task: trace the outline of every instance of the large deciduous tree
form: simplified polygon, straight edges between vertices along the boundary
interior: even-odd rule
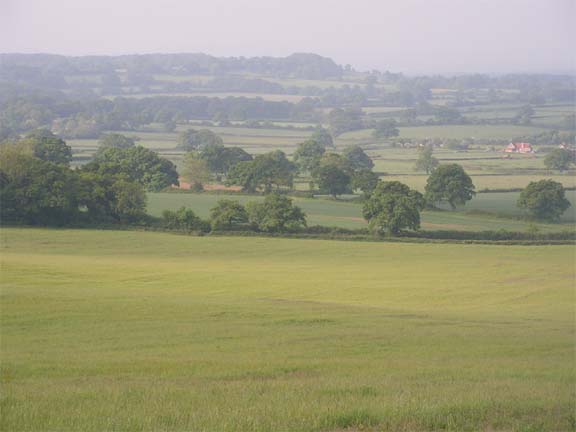
[[[77,177],[74,172],[62,164],[40,159],[24,152],[9,154],[9,150],[3,149],[0,159],[0,216],[3,221],[21,222],[36,225],[65,225],[77,216],[79,207],[77,189]]]
[[[575,154],[573,151],[566,149],[555,149],[546,156],[544,160],[544,164],[548,169],[552,170],[556,170],[561,172],[569,169],[571,165],[575,163]]]
[[[311,140],[315,141],[325,148],[329,148],[334,147],[334,143],[333,138],[329,131],[322,127],[318,127],[311,136]]]
[[[83,171],[97,172],[103,175],[112,175],[121,177],[129,181],[133,181],[137,182],[143,186],[149,191],[158,191],[172,185],[178,185],[178,175],[175,165],[170,161],[161,157],[155,152],[140,146],[137,146],[126,149],[116,148],[104,148],[99,150],[95,156],[93,161],[83,167]]]
[[[213,230],[223,230],[232,229],[243,225],[248,222],[248,214],[244,206],[242,206],[237,200],[222,199],[217,202],[216,206],[210,210],[210,222]]]
[[[199,150],[207,146],[216,145],[223,145],[223,139],[209,129],[193,130],[195,129],[189,129],[179,134],[177,148],[187,151]]]
[[[135,139],[132,137],[128,137],[124,135],[117,133],[110,133],[100,136],[98,143],[100,148],[117,148],[124,149],[136,146],[135,145]]]
[[[90,221],[125,223],[130,223],[145,218],[147,197],[142,185],[133,181],[128,181],[125,177],[95,172],[81,171],[80,176],[79,203],[86,208]]]
[[[528,186],[521,193],[517,203],[518,207],[528,211],[534,217],[538,219],[550,221],[558,221],[560,217],[571,205],[565,196],[565,191],[561,183],[550,180],[542,180],[535,182],[530,182]]]
[[[374,130],[372,134],[374,138],[379,139],[395,137],[399,135],[399,129],[397,128],[397,124],[396,120],[392,119],[384,119],[376,123]]]
[[[249,202],[246,207],[249,220],[253,227],[261,231],[270,232],[281,232],[294,230],[306,225],[306,217],[304,212],[298,207],[293,205],[292,200],[284,195],[277,193],[271,193],[265,197],[264,202]]]
[[[283,152],[278,150],[256,156],[253,161],[246,161],[237,163],[231,170],[228,175],[227,180],[227,185],[238,185],[242,187],[244,191],[253,192],[261,188],[266,193],[271,192],[273,188],[288,187],[292,187],[294,175],[296,170],[296,165],[288,160]]]
[[[351,176],[345,171],[336,165],[334,164],[326,164],[318,166],[314,171],[313,176],[314,181],[317,185],[321,192],[330,194],[334,198],[347,192],[350,192]]]
[[[391,181],[389,182],[379,182],[370,196],[365,202],[363,208],[363,216],[368,222],[371,229],[376,233],[380,234],[385,233],[391,235],[396,235],[405,229],[419,230],[420,226],[420,211],[425,207],[425,202],[422,194],[397,181]]]
[[[375,188],[377,186],[379,178],[377,174],[368,169],[365,169],[354,172],[352,179],[352,190],[360,190],[366,195],[364,196],[369,196]]]
[[[450,205],[453,210],[458,205],[463,205],[475,196],[474,186],[471,179],[460,165],[456,164],[447,164],[445,165],[439,165],[428,178],[425,190],[425,196],[427,201],[431,204],[446,202]]]
[[[210,172],[208,164],[205,160],[199,159],[197,152],[187,152],[182,163],[181,176],[182,180],[190,184],[190,188],[195,191],[202,191],[204,188],[204,184],[210,180]]]
[[[312,172],[319,164],[320,160],[325,152],[325,146],[315,140],[311,139],[301,143],[300,143],[294,154],[293,158],[301,173],[308,172]]]
[[[31,147],[34,156],[42,160],[64,165],[68,165],[72,158],[72,152],[70,147],[59,137],[48,130],[44,129],[38,129],[27,134],[24,140],[25,143]]]
[[[357,146],[351,146],[344,149],[343,156],[353,170],[372,169],[374,166],[372,159],[367,155],[361,147],[356,145]]]
[[[218,176],[223,175],[227,175],[231,168],[239,162],[251,161],[253,157],[241,148],[237,147],[226,147],[220,144],[212,144],[203,147],[198,153],[198,157],[206,162],[210,172]]]

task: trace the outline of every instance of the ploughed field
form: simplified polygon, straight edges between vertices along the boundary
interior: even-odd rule
[[[2,232],[1,399],[0,429],[8,431],[91,431],[114,430],[139,431],[283,431],[404,430],[568,431],[574,428],[574,248],[570,246],[513,246],[381,243],[260,238],[194,237],[163,233],[3,228]]]

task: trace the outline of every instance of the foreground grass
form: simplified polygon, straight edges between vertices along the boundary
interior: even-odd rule
[[[574,427],[574,320],[573,308],[574,248],[559,246],[541,247],[385,244],[286,239],[190,237],[156,233],[21,229],[5,229],[2,233],[1,431],[83,430],[172,431],[218,431],[445,430],[568,431]]]

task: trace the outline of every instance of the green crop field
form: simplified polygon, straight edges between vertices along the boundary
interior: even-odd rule
[[[544,131],[544,129],[527,126],[503,125],[447,125],[443,126],[400,127],[400,136],[406,138],[424,139],[425,138],[442,138],[463,139],[467,138],[484,139],[494,139],[498,138],[505,139],[511,139],[518,136],[531,135]]]
[[[465,207],[457,211],[425,211],[421,213],[422,229],[431,230],[451,230],[474,231],[497,230],[503,229],[511,231],[525,231],[535,226],[542,232],[553,232],[573,229],[575,218],[573,210],[576,206],[576,192],[569,191],[566,196],[571,200],[573,207],[563,215],[562,223],[557,224],[531,223],[527,221],[511,218],[503,218],[482,214],[466,214],[465,210],[476,210],[514,217],[518,215],[515,205],[517,198],[517,194],[481,194]],[[367,226],[362,216],[361,205],[344,201],[336,201],[329,199],[316,199],[294,198],[294,203],[302,208],[307,216],[308,225],[320,225],[347,228],[362,228]],[[256,201],[264,198],[260,196],[180,193],[148,193],[148,209],[150,214],[154,216],[160,216],[165,209],[175,210],[183,206],[190,208],[200,217],[208,218],[210,209],[221,199],[232,199],[237,200],[244,204],[250,201]],[[502,197],[493,197],[493,195],[502,195]]]
[[[1,431],[183,431],[426,431],[568,431],[574,428],[574,248],[570,246],[498,246],[374,243],[252,238],[194,237],[158,233],[73,230],[2,229],[1,402]]]
[[[399,127],[400,137],[404,138],[421,139],[430,139],[434,138],[447,139],[460,139],[473,138],[477,140],[488,139],[511,139],[515,137],[536,134],[545,131],[545,129],[529,126],[503,125],[443,125],[439,126],[429,126]],[[371,142],[375,141],[372,137],[372,129],[365,129],[345,133],[339,136],[338,142],[342,144],[353,141],[366,141]]]
[[[576,180],[575,176],[561,175],[529,174],[516,175],[470,175],[477,190],[488,189],[500,189],[525,188],[531,182],[546,179],[551,179],[563,184],[566,187],[574,187]],[[385,180],[396,180],[404,183],[418,190],[423,191],[428,177],[424,174],[411,174],[409,175],[391,175],[382,178]]]

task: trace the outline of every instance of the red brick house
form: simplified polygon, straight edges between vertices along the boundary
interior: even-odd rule
[[[504,150],[504,152],[509,153],[534,153],[534,151],[530,143],[510,143]]]

